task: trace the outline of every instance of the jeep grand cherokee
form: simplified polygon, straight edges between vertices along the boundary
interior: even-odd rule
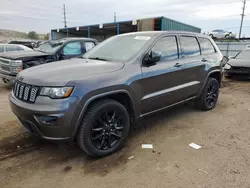
[[[50,140],[75,140],[81,149],[96,157],[102,157],[110,154],[121,148],[129,132],[131,123],[145,116],[172,106],[192,100],[197,108],[204,110],[210,110],[215,107],[218,99],[222,68],[225,60],[216,45],[210,37],[199,34],[183,32],[162,32],[140,32],[124,34],[112,37],[103,42],[80,58],[43,65],[25,70],[19,73],[9,98],[12,110],[26,129],[39,137]]]

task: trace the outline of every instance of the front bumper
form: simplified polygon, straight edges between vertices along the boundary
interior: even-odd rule
[[[0,78],[7,80],[12,83],[13,83],[16,77],[16,75],[13,75],[5,74],[1,72],[0,73]]]
[[[228,70],[224,70],[224,73],[227,75],[246,75],[250,76],[250,69],[240,69],[236,70],[230,69]]]
[[[74,115],[76,111],[76,108],[79,100],[75,97],[70,97],[66,99],[52,99],[45,97],[38,96],[34,104],[23,102],[19,100],[14,96],[12,92],[9,96],[10,105],[13,112],[17,117],[22,125],[31,133],[41,138],[48,140],[71,140],[76,126],[73,120]]]

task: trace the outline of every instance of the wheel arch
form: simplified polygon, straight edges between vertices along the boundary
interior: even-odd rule
[[[207,75],[205,80],[201,88],[198,96],[200,96],[207,82],[208,78],[212,78],[211,77],[216,79],[218,81],[219,85],[220,86],[221,86],[222,76],[222,74],[220,70],[213,70],[211,71],[207,74]]]
[[[133,123],[136,116],[136,110],[132,97],[128,91],[124,89],[125,90],[122,89],[118,90],[103,93],[95,95],[89,98],[86,102],[81,110],[79,117],[77,119],[76,125],[74,130],[73,133],[73,138],[75,139],[80,126],[85,113],[91,105],[92,104],[98,100],[111,99],[121,103],[121,104],[125,106],[129,113],[132,124]]]

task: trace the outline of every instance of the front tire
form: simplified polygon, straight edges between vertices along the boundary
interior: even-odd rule
[[[208,80],[200,96],[200,97],[195,100],[195,107],[202,110],[206,111],[211,110],[216,106],[218,100],[219,92],[219,85],[218,81],[214,78],[208,78]]]
[[[128,135],[130,127],[130,119],[129,114],[127,110],[123,105],[116,101],[108,99],[100,100],[92,104],[87,111],[84,117],[80,128],[79,129],[77,137],[77,142],[80,148],[86,152],[90,155],[94,157],[103,157],[111,154],[120,149],[123,145],[125,140]]]

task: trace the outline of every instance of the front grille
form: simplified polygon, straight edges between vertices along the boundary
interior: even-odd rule
[[[9,59],[1,58],[0,59],[0,64],[4,64],[9,65],[10,64],[10,60]]]
[[[9,73],[10,71],[10,66],[9,68],[10,60],[2,58],[0,58],[0,70],[4,71]]]
[[[18,98],[20,100],[31,103],[34,103],[36,99],[37,95],[38,97],[39,87],[37,86],[35,86],[23,83],[19,81],[16,81],[14,84],[13,89],[13,93],[17,99]]]
[[[6,66],[2,65],[0,65],[0,69],[2,69],[4,71],[10,72],[10,68]]]

